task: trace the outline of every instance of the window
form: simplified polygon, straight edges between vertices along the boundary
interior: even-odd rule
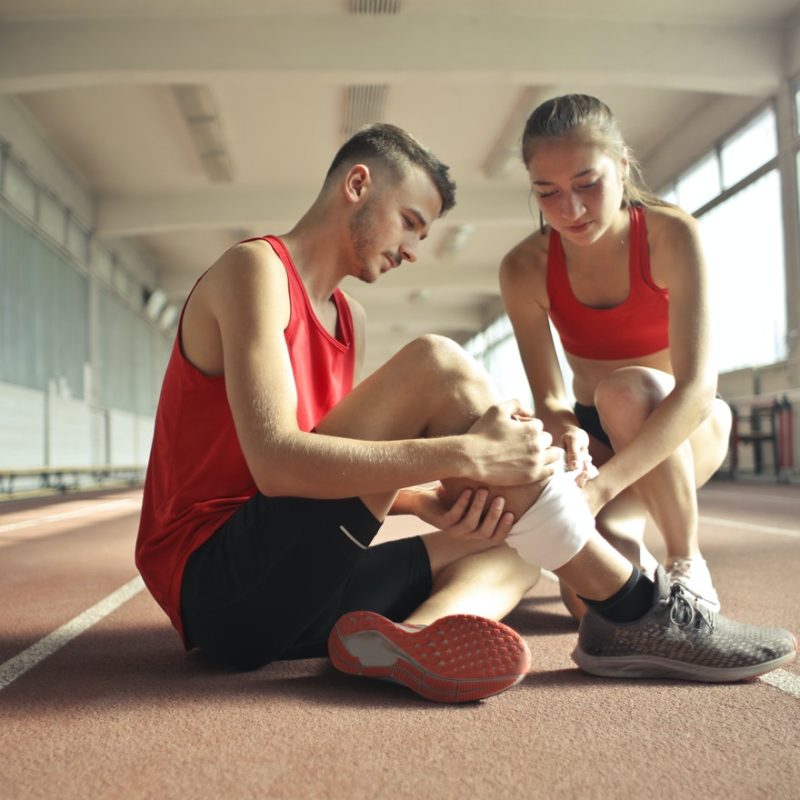
[[[775,113],[770,106],[721,145],[721,160],[723,188],[727,189],[734,185],[777,155],[777,137]]]
[[[93,273],[108,284],[112,283],[114,259],[113,255],[93,238],[90,243],[90,262]]]
[[[719,164],[716,153],[710,153],[679,178],[676,185],[676,193],[679,205],[688,211],[693,212],[705,205],[720,193],[721,189]]]
[[[678,197],[677,192],[674,186],[670,186],[657,193],[660,198],[666,202],[671,203],[675,205],[679,205]]]
[[[41,229],[49,235],[52,239],[60,244],[63,244],[65,233],[66,210],[62,204],[52,195],[45,191],[40,190],[39,197],[39,218],[38,222]]]
[[[31,219],[35,219],[37,201],[36,200],[36,185],[20,164],[12,159],[8,159],[5,163],[4,186],[4,193],[11,203],[24,213]]]
[[[800,136],[800,82],[798,82],[795,87],[795,132]]]
[[[89,231],[73,218],[69,218],[66,229],[66,248],[83,264],[87,264],[89,259]]]
[[[478,334],[465,345],[465,349],[479,361],[491,376],[502,398],[517,398],[523,405],[532,406],[531,394],[509,318],[503,315],[482,332]]]
[[[786,358],[786,299],[780,181],[778,171],[774,169],[705,214],[699,220],[704,251],[709,270],[711,315],[717,366],[722,372],[741,367],[773,363]]]

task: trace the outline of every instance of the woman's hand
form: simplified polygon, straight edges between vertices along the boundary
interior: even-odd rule
[[[569,426],[563,436],[562,441],[565,453],[567,471],[579,471],[576,481],[579,487],[584,488],[589,481],[598,475],[598,471],[592,462],[592,458],[589,451],[589,436],[587,432],[577,426]]]
[[[500,544],[510,532],[515,517],[509,512],[504,513],[505,499],[497,496],[488,502],[489,494],[487,488],[465,489],[451,506],[449,503],[444,488],[440,483],[436,488],[418,487],[404,491],[411,493],[408,497],[409,508],[417,517],[454,538],[463,539],[479,539]]]

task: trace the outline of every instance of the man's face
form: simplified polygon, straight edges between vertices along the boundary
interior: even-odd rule
[[[354,275],[365,282],[374,282],[381,274],[399,266],[404,260],[414,262],[419,243],[428,235],[430,227],[441,211],[442,199],[432,180],[423,170],[412,166],[401,179],[392,181],[387,172],[375,175],[371,190],[365,197],[362,205],[355,210],[350,222],[351,239],[355,266]]]

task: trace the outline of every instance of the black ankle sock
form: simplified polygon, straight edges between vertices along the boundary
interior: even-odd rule
[[[584,602],[601,616],[610,621],[619,623],[630,622],[640,618],[650,610],[653,604],[654,583],[635,567],[631,575],[622,588],[610,597],[604,600],[593,600],[581,597]]]

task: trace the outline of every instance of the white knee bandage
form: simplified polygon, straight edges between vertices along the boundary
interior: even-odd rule
[[[595,522],[584,495],[575,482],[577,472],[565,472],[553,476],[535,503],[515,523],[506,540],[507,544],[515,549],[524,561],[551,570],[557,569],[571,560],[584,546],[595,529]]]

